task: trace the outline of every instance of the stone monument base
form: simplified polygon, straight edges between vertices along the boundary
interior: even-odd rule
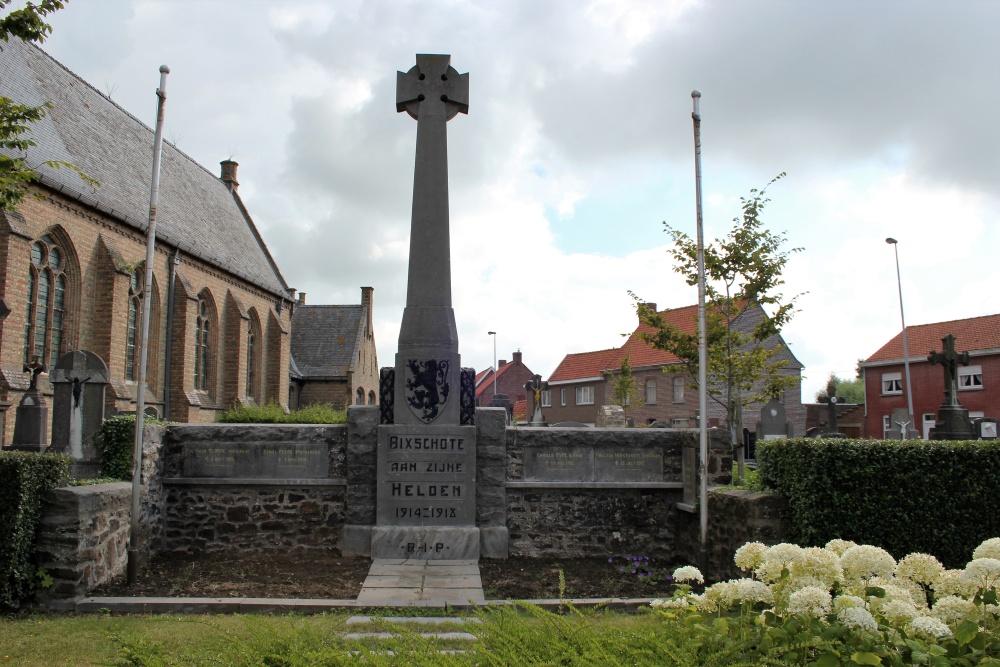
[[[454,526],[375,526],[371,535],[371,558],[376,559],[462,560],[479,560],[481,551],[480,546],[480,531],[479,527]]]
[[[974,430],[967,410],[959,406],[943,406],[939,408],[935,427],[930,429],[929,440],[973,440],[977,437]]]

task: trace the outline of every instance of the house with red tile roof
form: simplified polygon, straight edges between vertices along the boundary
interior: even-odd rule
[[[944,379],[942,366],[929,364],[929,352],[942,350],[942,338],[950,334],[955,336],[955,350],[970,353],[970,365],[958,367],[958,398],[972,418],[983,417],[1000,418],[1000,314],[906,327],[906,331],[916,428],[925,439],[936,420],[937,410],[944,398]],[[889,428],[890,416],[895,408],[907,409],[906,387],[902,335],[901,331],[861,364],[864,371],[867,414],[865,420],[867,437],[881,438]]]
[[[698,400],[697,389],[687,372],[670,373],[664,371],[683,362],[672,353],[654,348],[643,340],[643,334],[654,332],[650,326],[640,323],[621,347],[589,352],[567,354],[549,378],[547,391],[541,392],[542,412],[547,423],[572,422],[594,424],[600,406],[615,403],[613,378],[619,374],[622,361],[627,357],[637,384],[639,398],[628,412],[635,424],[650,424],[657,421],[665,421],[676,427],[693,427],[697,425]],[[796,384],[780,398],[785,403],[787,419],[793,424],[794,434],[803,435],[805,426],[805,412],[802,406],[800,385]],[[697,305],[659,311],[664,320],[687,334],[697,331]],[[803,367],[786,346],[779,335],[766,342],[768,347],[780,344],[783,348],[778,357],[789,362],[785,372],[799,376]],[[765,314],[758,306],[750,309],[734,324],[741,330],[750,330]],[[709,400],[708,422],[710,426],[725,427],[725,408]],[[744,427],[753,431],[759,418],[760,406],[749,406],[744,413]],[[532,397],[528,396],[528,415],[534,411]],[[655,303],[646,305],[656,311]]]
[[[525,400],[526,392],[524,385],[532,379],[535,374],[523,363],[521,350],[512,353],[512,361],[500,360],[497,365],[497,369],[489,368],[478,373],[475,380],[475,398],[477,406],[489,406],[494,393],[494,377],[495,381],[496,394],[506,394],[512,403]]]

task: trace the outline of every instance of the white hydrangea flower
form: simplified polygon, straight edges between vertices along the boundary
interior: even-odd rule
[[[802,558],[802,548],[794,544],[782,543],[770,547],[764,554],[761,562],[755,572],[759,579],[768,583],[772,583],[780,579],[783,570],[791,567],[791,564]]]
[[[760,602],[768,604],[773,604],[774,600],[774,596],[770,588],[762,582],[751,579],[741,579],[733,582],[736,588],[735,599],[740,602],[754,604]]]
[[[846,626],[852,629],[867,630],[878,630],[878,624],[870,612],[862,607],[853,606],[841,609],[837,615],[837,619]]]
[[[908,579],[920,584],[932,585],[937,579],[941,572],[945,570],[944,566],[933,555],[922,553],[912,553],[900,560],[895,571],[896,576]]]
[[[873,608],[879,613],[892,625],[896,627],[904,627],[912,620],[920,615],[919,610],[911,603],[906,600],[896,599],[894,600],[882,601],[877,605],[873,604]]]
[[[966,566],[962,578],[968,585],[973,586],[977,589],[987,589],[995,587],[1000,583],[1000,560],[992,558],[980,558],[969,562]]]
[[[650,607],[658,609],[685,609],[695,604],[691,599],[694,596],[686,595],[685,595],[674,598],[670,598],[665,600],[661,599],[655,599],[650,602]]]
[[[946,596],[936,601],[930,613],[934,617],[949,625],[955,624],[966,619],[977,619],[978,615],[978,609],[972,601],[956,596]]]
[[[857,545],[849,548],[842,554],[840,558],[846,580],[853,582],[863,582],[875,577],[890,578],[895,570],[896,562],[888,552],[881,548],[869,545]]]
[[[794,592],[810,586],[823,589],[830,589],[831,586],[817,578],[812,576],[799,576],[791,579],[784,585],[783,594],[788,595]]]
[[[826,544],[825,548],[835,553],[839,556],[842,556],[847,549],[856,545],[856,543],[852,541],[839,539],[833,539]]]
[[[826,588],[831,588],[833,584],[843,580],[843,572],[840,557],[833,551],[824,548],[810,547],[801,550],[800,556],[789,564],[790,576],[795,577],[809,576],[824,583]]]
[[[928,616],[920,616],[915,618],[910,622],[909,627],[910,631],[917,635],[939,639],[947,639],[953,636],[951,629],[944,623],[936,618]]]
[[[972,598],[978,590],[978,588],[975,583],[967,579],[964,570],[944,570],[932,585],[936,597],[942,597],[952,595],[968,598]]]
[[[724,610],[732,606],[736,599],[736,585],[731,581],[727,582],[720,582],[713,585],[706,589],[704,595],[706,600],[712,602],[719,608]]]
[[[973,552],[973,560],[987,558],[997,559],[1000,560],[1000,538],[990,538],[981,543]]]
[[[688,598],[691,604],[701,611],[711,613],[718,611],[718,607],[714,600],[710,600],[703,594],[699,594],[695,595],[689,595]]]
[[[839,612],[848,608],[866,608],[866,603],[864,599],[860,597],[851,595],[840,595],[833,599],[833,607],[834,611]]]
[[[735,551],[734,562],[741,570],[748,571],[754,570],[759,566],[768,547],[760,542],[748,542]]]
[[[789,613],[820,618],[827,616],[830,612],[832,604],[832,597],[828,591],[817,587],[806,587],[792,594],[789,598],[787,609]]]
[[[927,607],[927,598],[926,591],[916,582],[910,579],[898,577],[892,580],[892,585],[898,588],[905,590],[909,595],[912,600],[917,607],[923,609]]]
[[[1000,615],[1000,605],[990,604],[984,604],[982,608],[983,614],[987,614],[991,615],[995,617]]]
[[[691,581],[699,583],[704,583],[704,578],[700,570],[693,566],[683,566],[675,570],[672,577],[675,582],[687,582]]]

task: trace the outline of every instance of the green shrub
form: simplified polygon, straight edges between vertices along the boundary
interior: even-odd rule
[[[68,477],[69,457],[61,454],[38,454],[22,452],[0,452],[0,610],[16,610],[28,599],[43,573],[32,565],[38,523],[42,515],[46,494]]]
[[[101,428],[94,436],[94,442],[101,456],[101,477],[117,480],[127,481],[132,478],[136,419],[134,414],[125,414],[109,418],[104,421]],[[165,422],[147,415],[143,418],[144,424],[165,424]]]
[[[1000,533],[1000,514],[997,510],[996,480],[1000,479],[1000,441],[890,441],[831,439],[795,439],[758,442],[757,456],[761,483],[788,499],[789,539],[803,545],[818,546],[835,537],[881,546],[897,557],[913,552],[935,553],[950,568],[966,562],[976,544]]]
[[[283,408],[276,403],[272,402],[262,406],[237,406],[221,414],[218,419],[220,422],[233,423],[276,423],[299,424],[341,424],[346,423],[346,411],[337,409],[329,404],[314,404],[297,411],[286,414]]]

